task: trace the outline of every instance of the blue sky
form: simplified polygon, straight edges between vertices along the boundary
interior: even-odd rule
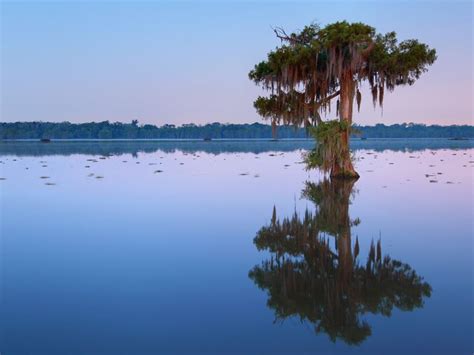
[[[261,121],[251,103],[262,91],[247,79],[247,74],[254,64],[265,58],[267,52],[279,44],[272,31],[272,26],[281,26],[291,32],[315,21],[323,25],[337,20],[360,21],[373,25],[380,32],[396,31],[400,39],[417,38],[438,50],[438,61],[414,86],[399,88],[386,96],[383,112],[374,108],[368,95],[364,95],[361,111],[354,116],[355,122],[365,124],[408,122],[450,124],[472,124],[472,2],[441,1],[372,1],[294,2],[270,1],[118,2],[1,2],[1,122],[31,120],[84,122],[104,120],[128,122],[137,118],[140,122],[161,125],[165,123],[248,122]]]

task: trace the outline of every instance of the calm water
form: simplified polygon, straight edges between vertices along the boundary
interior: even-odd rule
[[[471,141],[423,140],[371,140],[353,142],[360,178],[355,184],[326,182],[317,172],[306,172],[301,161],[302,150],[311,146],[308,142],[58,142],[51,143],[19,142],[0,143],[1,241],[1,354],[66,354],[221,353],[258,354],[338,353],[471,354],[473,350],[473,183],[474,149]]]

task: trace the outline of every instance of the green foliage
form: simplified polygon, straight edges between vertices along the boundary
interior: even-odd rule
[[[338,46],[342,48],[353,43],[363,43],[368,44],[373,38],[375,34],[375,28],[360,22],[354,23],[348,23],[347,21],[335,22],[337,23],[330,24],[325,27],[314,32],[313,42],[317,38],[323,47],[328,48]]]
[[[373,101],[383,105],[384,90],[393,90],[397,85],[413,84],[427,68],[436,61],[436,51],[413,39],[398,43],[395,32],[384,34],[377,34],[374,28],[362,23],[350,23],[343,21],[330,24],[324,27],[313,24],[296,33],[287,34],[281,29],[275,30],[277,37],[281,39],[282,45],[269,53],[266,60],[259,63],[249,72],[249,78],[271,92],[270,98],[259,97],[255,103],[257,110],[264,118],[287,124],[304,124],[315,121],[317,115],[330,109],[330,102],[339,95],[343,81],[352,81],[359,106],[361,97],[358,87],[363,81],[367,81],[371,88]]]
[[[396,86],[403,85],[413,85],[423,72],[428,71],[428,66],[433,64],[437,58],[435,49],[431,49],[425,44],[421,43],[414,39],[403,41],[397,45],[396,32],[391,32],[384,35],[377,35],[373,49],[368,57],[368,61],[372,68],[368,78],[372,91],[372,96],[375,106],[378,97],[379,106],[383,104],[384,85],[389,91],[393,91]]]
[[[332,120],[330,121],[324,122],[315,127],[310,127],[309,130],[310,135],[316,140],[316,147],[305,155],[304,159],[307,166],[307,169],[318,168],[325,172],[330,172],[335,163],[344,159],[348,148],[342,141],[342,134],[350,129],[349,124],[345,121]]]

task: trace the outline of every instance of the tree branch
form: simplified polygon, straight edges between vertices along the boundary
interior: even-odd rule
[[[276,36],[282,41],[286,41],[292,43],[290,44],[300,43],[304,43],[299,39],[297,38],[293,35],[288,35],[283,28],[279,27],[275,27],[277,28],[273,28],[273,30]]]
[[[340,90],[338,90],[332,94],[328,96],[316,103],[319,107],[329,101],[336,97],[340,94]]]
[[[363,58],[367,58],[370,54],[374,48],[375,47],[375,43],[373,40],[367,47],[367,48],[363,50],[361,54]]]
[[[311,104],[307,104],[313,106],[314,106],[316,115],[313,118],[316,122],[318,124],[322,123],[322,119],[318,111],[321,106],[332,99],[336,97],[340,94],[340,91],[339,90],[328,96],[316,103]]]

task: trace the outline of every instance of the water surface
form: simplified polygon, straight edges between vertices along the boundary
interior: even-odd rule
[[[370,140],[354,142],[357,169],[363,177],[353,184],[332,183],[316,172],[306,172],[300,154],[312,144],[300,141],[266,142],[55,142],[48,144],[32,142],[0,142],[2,315],[1,320],[1,352],[6,354],[181,353],[394,353],[469,354],[473,349],[472,261],[474,149],[471,142],[439,140]]]

